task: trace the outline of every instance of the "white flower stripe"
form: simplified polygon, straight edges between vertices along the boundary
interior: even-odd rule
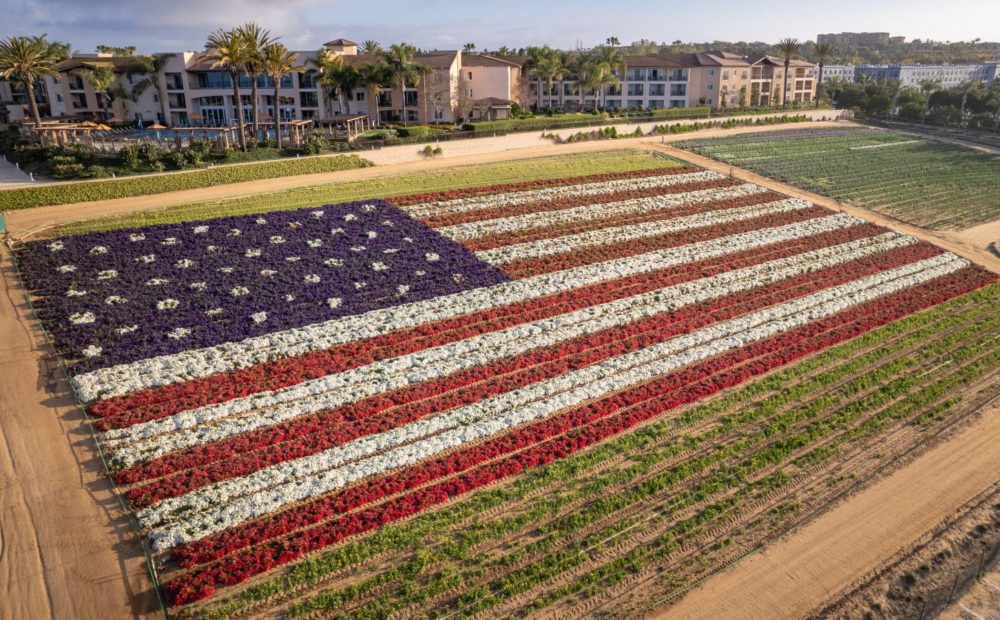
[[[798,199],[786,199],[778,201],[736,209],[725,209],[676,218],[636,224],[630,224],[507,246],[476,252],[477,257],[493,265],[501,265],[515,260],[540,257],[574,251],[585,247],[625,242],[636,239],[685,230],[747,220],[767,215],[812,208],[812,203]]]
[[[466,240],[506,232],[551,226],[560,224],[582,222],[628,214],[638,214],[668,208],[714,201],[739,198],[770,191],[758,185],[748,183],[735,187],[715,188],[684,193],[633,199],[609,203],[589,205],[555,211],[548,211],[462,224],[439,228],[437,231],[455,240]]]
[[[316,379],[292,386],[179,413],[173,416],[103,433],[100,437],[103,445],[116,450],[113,455],[114,462],[129,465],[175,450],[203,444],[285,421],[310,413],[346,404],[387,391],[430,380],[537,348],[551,345],[684,306],[775,282],[786,278],[914,243],[914,238],[888,233],[880,236],[822,249],[665,288],[447,344]]]
[[[84,401],[117,396],[141,389],[171,384],[251,366],[273,359],[300,355],[357,339],[372,337],[424,323],[436,321],[574,289],[579,287],[679,265],[862,224],[865,220],[845,214],[838,214],[773,228],[757,230],[547,274],[384,309],[234,342],[167,355],[96,370],[75,376],[72,381]]]
[[[160,550],[197,539],[272,512],[291,503],[333,491],[358,480],[417,463],[444,451],[500,433],[527,422],[543,419],[569,407],[633,386],[687,365],[800,326],[876,298],[946,275],[970,264],[952,255],[943,255],[881,273],[706,328],[630,354],[625,355],[444,414],[372,436],[293,462],[280,464],[228,483],[232,492],[246,482],[250,490],[266,484],[269,488],[234,499],[228,494],[209,499],[210,491],[199,497],[201,510],[184,510],[182,522],[159,527],[148,535],[155,548]],[[141,511],[140,518],[146,526],[152,524],[153,512]],[[336,467],[316,474],[317,468]]]
[[[660,187],[726,179],[725,175],[709,171],[690,173],[615,180],[506,193],[475,197],[455,199],[430,203],[423,203],[399,207],[403,210],[417,217],[517,205],[538,201],[598,195],[623,191],[632,191]]]

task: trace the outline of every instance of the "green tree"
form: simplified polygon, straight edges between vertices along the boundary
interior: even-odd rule
[[[289,51],[284,44],[275,41],[268,44],[264,49],[261,65],[262,72],[271,78],[274,86],[273,99],[273,115],[276,147],[280,149],[282,145],[281,141],[280,88],[282,78],[289,74],[302,71],[303,67],[296,64],[299,57],[298,53]]]
[[[476,51],[476,45],[477,44],[469,42],[471,43],[466,43],[463,48],[463,53],[475,53]]]
[[[234,102],[236,110],[236,118],[239,128],[240,146],[243,151],[247,151],[247,145],[241,91],[239,80],[239,76],[251,58],[251,51],[244,36],[236,29],[220,29],[209,35],[206,45],[207,51],[206,58],[213,63],[213,67],[220,68],[228,72],[231,78],[234,91]]]
[[[777,46],[784,65],[783,84],[781,99],[781,104],[783,108],[787,107],[788,77],[790,64],[799,50],[800,44],[798,40],[794,38],[784,38],[779,41]]]
[[[130,57],[134,55],[136,50],[136,46],[127,46],[121,47],[105,45],[96,45],[96,51],[99,53],[109,54],[115,57]]]
[[[406,100],[406,85],[417,86],[425,75],[430,72],[429,68],[414,60],[417,49],[413,46],[404,42],[391,45],[385,57],[392,83],[400,88],[402,99],[401,105],[402,119],[405,127],[408,123]]]
[[[930,111],[930,97],[936,92],[940,90],[941,84],[939,80],[935,79],[925,79],[918,82],[919,87],[924,96],[924,112],[922,120],[922,124],[926,124],[926,118]]]
[[[366,40],[361,43],[358,49],[359,54],[372,55],[380,55],[384,54],[384,50],[379,42],[372,40]]]
[[[380,107],[379,98],[384,91],[384,87],[391,82],[392,77],[388,64],[383,61],[376,61],[363,66],[360,72],[360,81],[368,88],[370,98],[374,106],[376,124],[380,124]]]
[[[824,68],[834,51],[833,45],[828,42],[822,42],[815,45],[814,49],[819,69],[818,80],[816,90],[816,94],[815,107],[819,106],[823,91],[822,89],[823,81]]]
[[[594,61],[602,67],[602,71],[608,75],[608,86],[620,85],[622,77],[626,75],[628,67],[626,58],[620,49],[611,45],[605,45],[603,46],[598,46],[593,52]],[[601,106],[603,110],[606,106],[606,88],[601,87],[602,102]]]
[[[748,104],[747,91],[747,87],[745,84],[740,87],[739,92],[739,105],[741,109],[745,109]]]
[[[47,76],[56,78],[59,74],[56,65],[68,56],[68,50],[64,44],[49,42],[44,35],[31,37],[23,36],[13,36],[0,42],[0,75],[5,79],[15,79],[24,84],[32,113],[36,126],[41,126],[41,120],[35,96],[35,82]]]
[[[97,98],[99,106],[102,112],[102,119],[107,121],[110,117],[108,111],[108,105],[116,96],[117,77],[114,71],[110,67],[102,66],[86,67],[72,71],[74,74],[79,76],[89,83],[93,89]]]
[[[620,44],[620,39],[616,36],[612,36],[607,38],[605,44],[612,47],[618,47]]]
[[[530,72],[534,79],[544,80],[546,83],[546,93],[550,98],[554,81],[561,81],[568,72],[568,68],[565,63],[566,56],[557,50],[553,50],[546,45],[539,49],[535,60]],[[541,103],[541,97],[538,102]]]
[[[132,87],[132,93],[137,96],[141,94],[150,87],[155,88],[160,104],[161,112],[164,119],[169,117],[166,99],[160,78],[169,60],[176,55],[172,53],[164,53],[150,56],[138,56],[133,58],[134,64],[128,71],[128,75],[140,75],[144,77]]]
[[[363,83],[361,73],[353,66],[347,65],[343,55],[330,52],[326,50],[320,50],[316,60],[309,61],[318,66],[319,82],[324,88],[328,99],[336,98],[340,112],[350,114],[350,101],[353,97],[354,90]]]
[[[245,39],[245,45],[248,50],[248,58],[244,65],[245,72],[250,77],[252,106],[251,111],[254,140],[256,140],[260,130],[259,115],[258,78],[263,72],[264,55],[267,46],[277,40],[272,38],[270,32],[254,22],[248,22],[238,28],[239,35]]]

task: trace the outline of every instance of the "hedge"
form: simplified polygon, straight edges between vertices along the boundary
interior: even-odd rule
[[[710,107],[690,107],[686,108],[665,108],[626,114],[615,117],[583,113],[574,115],[564,115],[552,117],[539,116],[522,119],[510,119],[467,123],[466,127],[478,134],[485,133],[496,133],[501,134],[513,132],[569,127],[616,124],[699,117],[708,117],[711,111]]]
[[[192,189],[272,178],[337,171],[372,166],[372,162],[354,155],[290,159],[215,167],[202,170],[94,181],[46,185],[0,191],[0,210],[10,210],[43,206],[115,199]]]

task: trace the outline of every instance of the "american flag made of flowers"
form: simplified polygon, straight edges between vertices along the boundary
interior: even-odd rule
[[[39,311],[98,430],[99,442],[149,544],[162,557],[167,591],[175,605],[187,603],[313,552],[581,449],[761,373],[992,281],[990,273],[928,243],[722,175],[689,167],[472,189],[75,236],[27,243],[16,254]]]

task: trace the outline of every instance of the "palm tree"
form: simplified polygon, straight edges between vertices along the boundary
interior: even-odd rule
[[[384,54],[384,50],[379,42],[372,40],[364,40],[358,48],[358,53],[366,55],[380,55]]]
[[[819,69],[818,81],[816,91],[815,106],[819,107],[820,102],[822,95],[822,90],[824,67],[833,53],[834,49],[831,43],[824,41],[815,45],[815,52]]]
[[[463,53],[475,53],[476,49],[476,45],[477,44],[469,42],[471,43],[466,43],[463,48]]]
[[[599,46],[595,51],[595,57],[597,62],[604,66],[604,71],[609,75],[606,86],[612,86],[622,84],[620,78],[626,75],[627,71],[627,61],[620,49],[611,45]],[[606,105],[606,88],[602,87],[601,91],[602,95],[602,110]]]
[[[925,79],[918,82],[919,87],[924,96],[924,110],[921,124],[926,124],[926,119],[929,113],[929,102],[932,95],[940,89],[941,85],[940,81],[936,79]]]
[[[401,108],[404,127],[408,122],[406,111],[406,88],[408,83],[414,86],[418,85],[422,76],[428,73],[430,69],[412,60],[417,48],[404,42],[391,45],[386,57],[386,63],[388,67],[392,82],[399,86],[402,94],[402,103]]]
[[[249,52],[249,57],[245,65],[245,69],[251,80],[251,95],[253,103],[251,112],[252,116],[253,134],[256,140],[259,133],[259,111],[258,78],[263,72],[263,57],[265,48],[275,40],[271,38],[270,32],[254,22],[249,22],[237,28],[240,34],[244,39]]]
[[[160,79],[160,75],[166,67],[168,61],[176,55],[172,53],[164,53],[151,56],[140,56],[133,58],[134,64],[128,71],[128,75],[141,75],[146,76],[132,87],[132,92],[136,95],[140,95],[151,86],[155,89],[160,103],[162,116],[166,121],[168,117],[167,104]]]
[[[274,84],[273,107],[275,138],[277,148],[281,149],[280,116],[280,84],[283,77],[294,72],[301,72],[304,68],[296,64],[300,54],[289,51],[283,43],[273,42],[265,46],[261,66],[263,73],[271,78]]]
[[[962,91],[963,94],[961,102],[960,113],[963,124],[965,121],[965,113],[967,102],[969,95],[974,93],[978,96],[983,95],[983,82],[975,79],[967,79],[962,81],[959,87]]]
[[[346,64],[343,55],[330,52],[322,49],[317,55],[317,59],[309,61],[318,67],[319,75],[319,82],[324,88],[327,93],[328,100],[336,97],[341,112],[350,114],[349,104],[353,91],[361,82],[361,75],[355,67]]]
[[[55,66],[66,57],[66,49],[60,44],[47,41],[45,35],[35,37],[21,37],[13,36],[0,42],[0,77],[7,79],[16,79],[24,84],[36,127],[41,125],[41,119],[35,98],[35,82],[46,76],[56,77],[60,75]]]
[[[620,80],[615,76],[613,71],[609,65],[596,58],[587,58],[580,64],[580,85],[585,92],[594,91],[598,92],[602,94],[602,99],[601,106],[604,106],[603,99],[603,95],[607,87],[620,84]]]
[[[239,75],[252,55],[245,39],[238,30],[228,30],[220,29],[209,35],[206,45],[207,51],[206,58],[213,62],[213,67],[223,68],[229,73],[233,85],[236,110],[236,119],[239,126],[240,146],[243,151],[247,150],[241,91],[239,83]]]
[[[380,123],[380,119],[379,98],[384,91],[384,86],[391,81],[392,78],[388,64],[383,61],[376,61],[363,66],[360,72],[360,81],[368,87],[371,99],[374,102],[375,120],[376,125]]]
[[[511,49],[508,47],[504,45],[499,48],[496,53],[499,56],[508,56],[512,54]]]
[[[561,81],[567,72],[567,68],[564,63],[564,57],[559,51],[551,49],[547,45],[537,49],[536,56],[530,69],[530,73],[534,79],[545,80],[547,85],[546,93],[550,98],[554,80]],[[539,106],[541,103],[541,98],[539,98]]]
[[[799,41],[794,38],[783,38],[778,43],[778,50],[784,62],[783,87],[781,99],[782,101],[782,108],[787,108],[788,98],[788,74],[791,61],[798,52],[800,47]]]
[[[94,91],[103,115],[103,120],[108,120],[108,105],[114,98],[116,94],[115,89],[117,78],[113,70],[109,67],[102,66],[81,68],[73,71],[74,74],[79,76],[89,83]]]

